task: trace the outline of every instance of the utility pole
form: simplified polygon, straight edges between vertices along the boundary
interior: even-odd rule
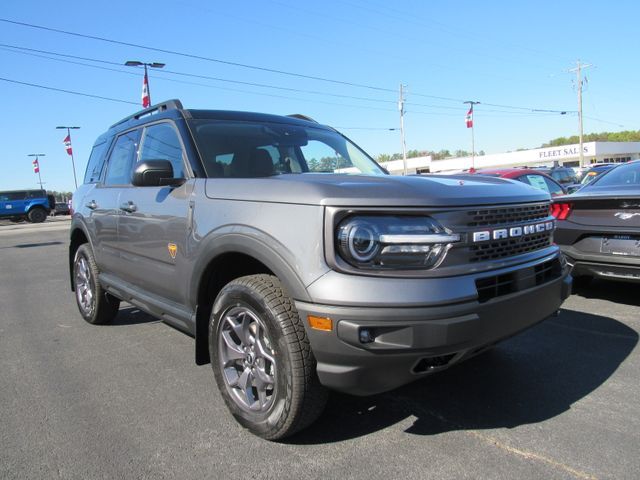
[[[587,64],[581,63],[579,58],[576,63],[576,67],[569,70],[569,72],[576,72],[576,82],[578,94],[578,106],[579,128],[579,166],[584,168],[583,136],[583,123],[582,100],[582,91],[583,87],[582,70],[583,69],[593,66],[592,64]]]
[[[41,179],[40,168],[39,161],[39,157],[46,156],[46,154],[39,153],[37,154],[28,154],[29,157],[35,157],[35,165],[37,166],[37,170],[39,181],[40,188],[43,189],[43,183]]]
[[[399,99],[398,106],[400,114],[400,123],[401,137],[403,160],[403,174],[405,177],[408,173],[407,168],[406,143],[405,141],[404,122],[404,90],[403,90],[405,86],[401,83],[399,89]]]
[[[470,109],[467,118],[467,128],[471,128],[472,152],[472,156],[471,171],[473,172],[475,169],[475,151],[474,130],[473,111],[474,105],[482,103],[478,101],[465,101],[464,104],[470,104]]]
[[[68,133],[69,145],[67,148],[68,153],[70,151],[69,155],[71,156],[74,179],[74,180],[76,191],[78,187],[76,172],[74,159],[73,150],[71,142],[70,131],[72,129],[80,129],[80,127],[74,126],[57,126],[56,129],[66,129]]]

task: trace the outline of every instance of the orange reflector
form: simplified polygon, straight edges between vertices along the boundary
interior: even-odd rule
[[[308,322],[311,328],[319,330],[328,331],[332,331],[332,318],[319,317],[311,315],[308,315]]]

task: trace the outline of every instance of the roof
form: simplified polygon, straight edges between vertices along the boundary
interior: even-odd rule
[[[175,99],[159,103],[148,108],[139,111],[111,125],[110,129],[122,130],[146,123],[151,119],[155,120],[166,118],[205,119],[236,121],[243,121],[263,123],[283,123],[309,127],[313,127],[334,130],[330,127],[321,125],[308,117],[304,118],[299,114],[287,116],[253,112],[218,110],[192,109],[184,109],[182,104],[179,100]]]

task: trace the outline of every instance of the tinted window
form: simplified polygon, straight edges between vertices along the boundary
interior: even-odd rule
[[[546,177],[542,177],[546,183],[549,193],[553,196],[562,195],[566,194],[565,193],[561,185]]]
[[[105,141],[104,142],[94,145],[87,166],[84,179],[84,183],[94,183],[98,182],[102,173],[105,162],[105,154],[109,143]]]
[[[567,183],[569,184],[578,182],[573,169],[558,169],[556,170],[551,170],[551,174],[552,178],[560,183]]]
[[[21,192],[23,196],[24,196],[28,199],[35,199],[44,198],[48,196],[44,190],[31,190],[26,192]]]
[[[108,160],[107,172],[104,183],[107,185],[123,185],[130,184],[131,180],[132,165],[134,157],[137,151],[138,141],[138,131],[133,131],[118,137]]]
[[[154,160],[167,160],[171,162],[173,168],[174,178],[185,178],[183,163],[182,146],[176,130],[168,122],[147,127],[144,134],[139,161]]]
[[[0,193],[0,201],[7,201],[24,200],[25,198],[26,192],[24,191],[18,191],[16,192],[4,192]]]
[[[600,187],[604,186],[627,185],[640,185],[640,163],[629,164],[621,165],[612,169],[603,175],[594,182],[594,185]]]

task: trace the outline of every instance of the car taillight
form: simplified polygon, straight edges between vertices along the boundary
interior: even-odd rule
[[[551,207],[551,212],[550,212],[552,216],[559,220],[566,220],[571,212],[571,204],[567,203],[554,203]]]

